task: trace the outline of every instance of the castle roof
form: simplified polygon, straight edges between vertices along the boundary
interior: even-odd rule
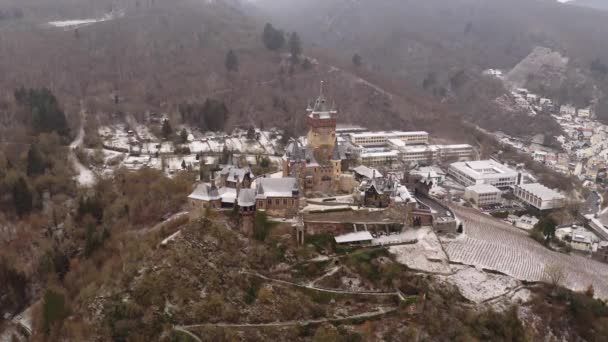
[[[202,183],[197,185],[196,189],[187,197],[190,199],[205,201],[217,200],[221,198],[217,189],[213,184],[211,185],[204,183]]]
[[[319,97],[315,100],[314,104],[307,109],[307,112],[309,112],[309,116],[320,119],[330,119],[334,117],[338,112],[332,108],[329,104],[326,98],[323,93],[323,82],[321,82],[321,88]]]
[[[256,198],[261,199],[265,199],[271,197],[292,197],[298,193],[299,189],[296,178],[290,177],[286,177],[282,178],[261,178],[257,180]]]
[[[237,202],[240,207],[250,207],[255,205],[256,194],[256,190],[254,189],[242,189],[239,191],[238,198],[238,202]]]
[[[241,183],[248,174],[253,179],[253,175],[249,167],[242,168],[238,168],[234,166],[230,165],[225,167],[220,171],[221,176],[226,176],[227,181],[236,182]]]

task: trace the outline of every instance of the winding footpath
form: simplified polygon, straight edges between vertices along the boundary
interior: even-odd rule
[[[77,149],[81,147],[83,143],[85,133],[84,129],[84,125],[86,120],[86,113],[83,108],[80,113],[81,119],[79,131],[74,141],[70,144],[69,149],[69,159],[73,165],[74,168],[77,173],[76,179],[79,185],[83,187],[91,187],[95,182],[95,174],[89,169],[80,162],[76,154]]]

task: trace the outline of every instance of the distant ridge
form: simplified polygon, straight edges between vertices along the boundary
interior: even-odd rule
[[[569,4],[578,6],[582,7],[586,7],[590,8],[604,11],[608,11],[608,1],[604,0],[574,0],[566,2]]]

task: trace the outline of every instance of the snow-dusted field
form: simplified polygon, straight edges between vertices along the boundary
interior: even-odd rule
[[[117,124],[110,126],[103,126],[98,129],[98,133],[102,140],[105,145],[114,148],[118,148],[128,150],[130,145],[129,143],[132,139],[127,132],[125,124]]]
[[[390,246],[389,251],[396,256],[396,260],[412,269],[433,273],[448,274],[452,272],[447,257],[443,251],[439,240],[430,227],[421,227],[423,228],[409,230],[407,231],[412,239],[418,239],[418,243],[409,245]]]
[[[453,284],[458,288],[460,293],[466,298],[476,303],[480,303],[506,294],[518,287],[521,284],[514,278],[502,275],[493,274],[481,271],[473,267],[465,266],[458,267],[452,266],[456,270],[454,274],[447,276],[439,276],[443,279]]]
[[[481,268],[498,271],[521,280],[534,281],[542,281],[547,279],[545,272],[547,266],[559,265],[563,270],[565,275],[562,285],[577,291],[585,290],[590,284],[594,287],[596,296],[604,299],[608,298],[608,265],[577,255],[568,255],[548,250],[533,240],[524,232],[512,226],[471,209],[454,206],[453,209],[458,218],[464,222],[465,234],[455,239],[442,239],[445,250],[451,262],[456,262]]]

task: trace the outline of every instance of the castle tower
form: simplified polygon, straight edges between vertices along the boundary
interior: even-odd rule
[[[323,93],[323,82],[321,82],[321,87],[320,94],[313,105],[307,108],[307,122],[309,126],[309,130],[307,136],[309,145],[311,146],[314,151],[320,151],[327,153],[332,153],[335,146],[336,136],[336,123],[337,111],[331,108]],[[326,160],[332,155],[328,154]]]

